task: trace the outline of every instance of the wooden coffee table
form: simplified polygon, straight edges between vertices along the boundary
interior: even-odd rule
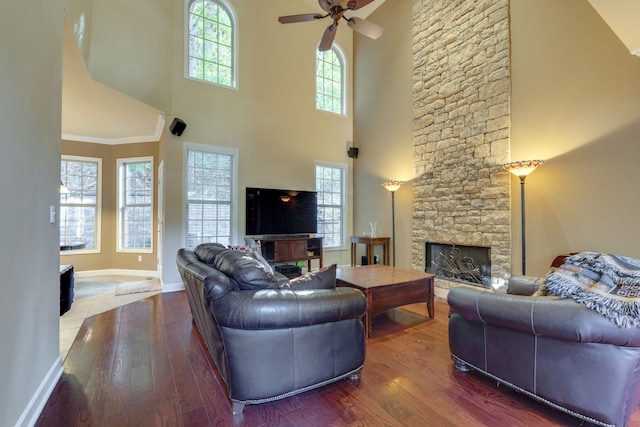
[[[371,336],[372,322],[372,317],[396,307],[419,302],[426,302],[429,318],[434,318],[434,275],[416,270],[399,268],[377,264],[357,267],[342,267],[337,269],[336,276],[336,286],[357,288],[363,292],[367,299],[367,310],[365,316],[365,326],[367,337]]]

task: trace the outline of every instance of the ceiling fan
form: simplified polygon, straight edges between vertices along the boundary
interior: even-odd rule
[[[344,16],[345,12],[360,9],[375,0],[318,0],[320,7],[324,10],[325,14],[314,13],[282,16],[278,18],[278,21],[283,24],[302,22],[323,19],[329,17],[333,20],[332,24],[327,27],[320,42],[318,50],[323,51],[330,49],[334,40],[339,22],[342,18],[346,21],[348,26],[353,30],[370,38],[377,39],[382,33],[383,29],[378,25],[358,17],[348,17]]]

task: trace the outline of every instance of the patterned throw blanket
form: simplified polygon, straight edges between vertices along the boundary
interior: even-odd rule
[[[596,311],[610,320],[620,327],[640,327],[640,260],[611,254],[604,254],[589,252],[583,252],[567,258],[562,266],[548,275],[545,281],[548,295],[570,298]]]

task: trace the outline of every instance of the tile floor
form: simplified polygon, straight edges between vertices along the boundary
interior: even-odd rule
[[[63,361],[64,360],[84,320],[88,317],[143,299],[161,292],[162,291],[143,292],[124,295],[115,295],[118,284],[122,282],[143,280],[144,278],[133,276],[112,275],[106,276],[80,277],[75,276],[74,283],[74,300],[70,310],[60,317],[60,353]]]

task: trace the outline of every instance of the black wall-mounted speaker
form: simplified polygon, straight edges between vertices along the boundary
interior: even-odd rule
[[[186,127],[186,123],[181,119],[176,117],[172,122],[169,128],[172,134],[176,135],[177,136],[181,136],[184,131]]]
[[[347,152],[349,158],[357,158],[358,156],[359,149],[355,147],[350,147]]]

